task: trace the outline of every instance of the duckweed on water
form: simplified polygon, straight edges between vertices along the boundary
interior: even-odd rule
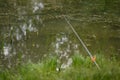
[[[16,69],[11,70],[7,70],[3,72],[0,72],[0,80],[119,80],[120,78],[120,69],[119,65],[120,66],[119,62],[115,61],[111,61],[100,55],[97,55],[97,61],[101,68],[101,70],[99,71],[94,64],[93,64],[88,56],[86,57],[83,56],[78,54],[74,54],[76,55],[72,56],[73,61],[72,65],[68,68],[64,69],[65,70],[56,71],[57,59],[56,57],[52,58],[50,58],[39,63],[35,63],[29,62],[28,63],[21,66],[15,70]]]

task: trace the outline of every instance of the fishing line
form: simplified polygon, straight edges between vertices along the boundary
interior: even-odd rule
[[[74,28],[70,22],[66,17],[64,14],[63,16],[65,20],[72,30],[80,42],[81,43],[88,54],[93,61],[95,65],[96,65],[99,70],[100,70],[100,68],[96,61],[92,59],[94,59],[94,58],[84,43]]]

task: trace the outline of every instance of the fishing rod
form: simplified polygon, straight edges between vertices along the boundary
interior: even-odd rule
[[[63,16],[65,20],[72,30],[82,45],[90,57],[91,59],[99,70],[100,70],[100,68],[96,61],[95,60],[95,59],[91,53],[86,46],[78,34],[70,22],[66,17],[64,14]]]

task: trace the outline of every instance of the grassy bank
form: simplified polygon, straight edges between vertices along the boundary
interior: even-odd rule
[[[119,80],[120,78],[120,67],[119,67],[120,65],[118,61],[106,59],[106,58],[100,55],[97,55],[97,61],[101,68],[100,72],[96,67],[91,61],[89,57],[85,57],[81,55],[75,54],[77,55],[72,56],[73,60],[73,61],[72,65],[68,68],[64,70],[62,70],[59,72],[56,71],[56,61],[57,57],[56,59],[55,57],[44,60],[43,62],[37,63],[27,62],[29,63],[25,64],[22,66],[17,67],[17,69],[9,70],[3,71],[5,72],[0,72],[0,80]]]

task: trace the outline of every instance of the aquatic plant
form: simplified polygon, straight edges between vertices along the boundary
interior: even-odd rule
[[[28,62],[28,63],[18,67],[17,69],[8,70],[1,72],[0,77],[1,80],[119,80],[120,78],[120,69],[119,65],[120,65],[118,62],[112,61],[111,61],[107,59],[102,55],[97,55],[97,62],[100,64],[101,70],[98,70],[94,64],[92,63],[90,58],[88,57],[83,56],[79,54],[74,54],[76,55],[72,56],[73,62],[73,64],[69,67],[65,69],[59,70],[61,71],[56,71],[56,67],[57,63],[56,65],[57,61],[56,63],[57,58],[56,57],[52,57],[45,60],[41,62],[37,63]]]

